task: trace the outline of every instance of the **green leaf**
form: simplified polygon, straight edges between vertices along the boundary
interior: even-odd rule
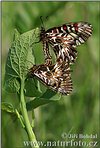
[[[32,79],[28,79],[25,84],[25,96],[32,97],[39,97],[41,94],[42,93],[40,89],[39,90],[39,85],[38,81],[34,78],[30,78]]]
[[[12,104],[6,102],[2,102],[1,107],[2,111],[3,111],[10,115],[11,118],[14,122],[17,118],[18,120],[18,117],[14,108]]]
[[[14,31],[13,41],[17,40],[20,35],[20,34],[17,30],[16,28]]]
[[[22,127],[25,127],[23,121],[22,115],[20,115],[17,109],[14,109],[13,105],[9,103],[5,102],[2,102],[1,107],[2,111],[4,111],[11,115],[12,119],[14,120],[19,119],[19,120],[21,123]]]
[[[42,96],[38,97],[31,101],[27,102],[26,107],[27,105],[27,110],[29,111],[34,109],[42,105],[43,105],[56,101],[60,100],[61,96],[60,94],[56,93],[51,90],[47,89],[47,90]]]
[[[7,112],[10,113],[14,113],[15,112],[14,109],[13,105],[9,103],[5,102],[2,102],[1,107],[2,110]]]
[[[53,100],[56,101],[56,100],[60,100],[61,96],[61,94],[55,92],[49,89],[47,89],[45,93],[39,98],[41,98],[49,100]]]
[[[28,70],[35,62],[35,60],[32,52],[33,48],[33,46],[38,39],[38,37],[39,29],[37,28],[20,35],[18,31],[16,29],[15,32],[14,39],[12,43],[11,48],[10,47],[9,51],[6,64],[5,81],[5,89],[9,92],[19,92],[20,88],[20,80],[22,79],[26,80],[25,79],[27,76]]]

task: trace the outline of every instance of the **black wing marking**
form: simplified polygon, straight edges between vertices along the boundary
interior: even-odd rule
[[[77,54],[76,47],[82,44],[87,41],[87,39],[91,36],[92,32],[93,28],[92,30],[92,25],[87,23],[88,22],[80,22],[76,23],[73,23],[65,24],[59,27],[55,27],[47,30],[47,31],[42,32],[42,37],[41,39],[44,44],[45,41],[45,44],[50,44],[54,51],[57,58],[58,60],[58,58],[62,58],[63,61],[69,61],[69,63],[71,63],[75,62],[75,60],[77,56]],[[44,50],[48,50],[46,47]]]
[[[65,62],[60,63],[62,64],[57,63],[54,65],[48,66],[48,67],[45,65],[33,66],[30,71],[30,72],[32,76],[36,76],[36,78],[37,78],[44,84],[50,88],[54,91],[58,92],[62,94],[67,95],[71,93],[72,89],[72,82],[71,78],[70,69],[69,65]]]

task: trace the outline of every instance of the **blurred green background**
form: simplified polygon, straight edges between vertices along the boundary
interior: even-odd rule
[[[34,130],[36,134],[37,139],[44,142],[49,141],[55,141],[59,140],[64,141],[69,140],[66,135],[69,133],[76,134],[99,134],[99,39],[100,11],[99,2],[2,2],[2,101],[11,102],[16,109],[18,107],[19,103],[15,94],[10,94],[5,91],[3,86],[5,70],[5,66],[8,50],[10,47],[13,39],[14,29],[16,28],[21,33],[28,31],[37,27],[41,27],[40,15],[44,17],[48,16],[48,20],[46,20],[45,25],[46,29],[66,23],[71,22],[86,21],[92,24],[93,28],[93,35],[89,38],[88,42],[78,48],[78,57],[76,63],[72,68],[73,69],[72,76],[73,83],[74,87],[73,93],[69,96],[65,96],[61,98],[61,100],[35,109],[35,128]],[[8,148],[23,147],[23,140],[28,140],[27,136],[25,132],[22,128],[18,120],[15,119],[4,112],[2,112],[2,148]],[[37,63],[41,63],[43,58],[42,51],[42,45],[43,44],[36,45],[38,50],[34,51],[36,54],[36,59]],[[96,141],[98,140],[89,138],[81,140],[89,142],[92,141]],[[67,134],[63,137],[63,133]],[[32,114],[29,112],[29,116]]]

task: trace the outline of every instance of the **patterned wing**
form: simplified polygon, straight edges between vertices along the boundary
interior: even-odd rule
[[[93,28],[92,30],[92,25],[86,22],[81,22],[77,23],[73,23],[65,24],[59,27],[55,27],[47,30],[48,31],[44,31],[44,37],[40,39],[44,42],[45,41],[50,44],[54,51],[56,56],[57,56],[57,60],[59,58],[61,58],[64,62],[65,60],[71,62],[69,63],[73,63],[75,60],[77,56],[76,46],[77,48],[77,46],[82,44],[87,41],[87,39],[91,36],[92,32]]]
[[[62,94],[67,95],[71,93],[72,89],[72,84],[70,72],[70,68],[68,64],[64,62],[60,63],[62,64],[57,63],[54,65],[47,66],[45,65],[33,66],[30,71],[30,73],[32,76],[36,76],[41,82],[50,88],[54,91],[58,92]]]

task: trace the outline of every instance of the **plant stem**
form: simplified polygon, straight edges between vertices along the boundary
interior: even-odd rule
[[[28,113],[26,108],[26,104],[24,96],[24,81],[22,78],[21,83],[21,87],[20,98],[21,104],[20,102],[21,108],[21,110],[24,121],[26,131],[28,135],[29,139],[30,142],[31,140],[31,144],[33,141],[33,145],[36,145],[34,146],[30,145],[32,146],[30,147],[39,148],[35,135],[33,131],[28,117]]]

